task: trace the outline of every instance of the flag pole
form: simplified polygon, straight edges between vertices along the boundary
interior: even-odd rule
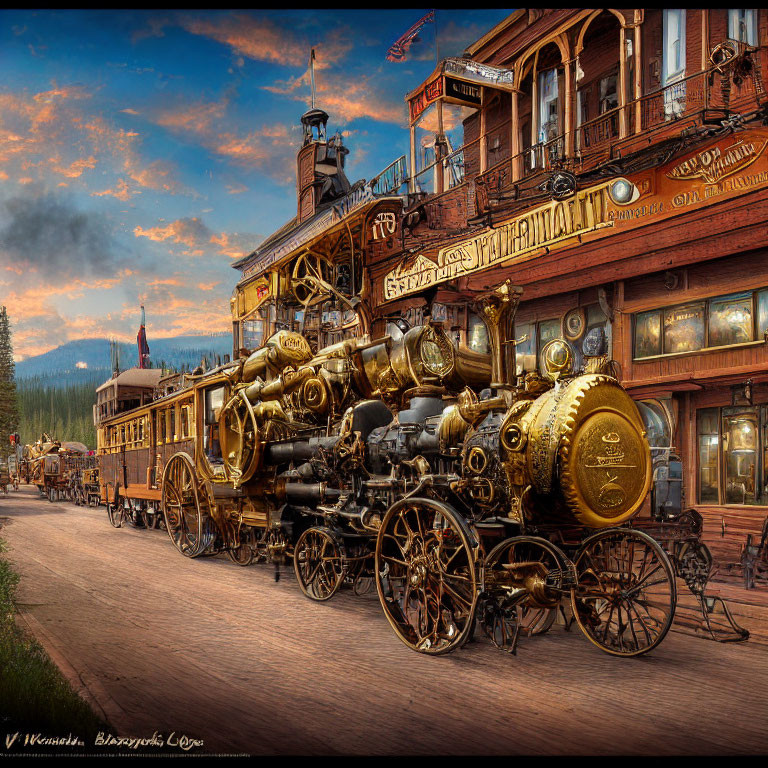
[[[311,92],[311,106],[313,110],[315,107],[315,75],[314,68],[315,56],[315,52],[314,48],[311,49],[310,64]]]

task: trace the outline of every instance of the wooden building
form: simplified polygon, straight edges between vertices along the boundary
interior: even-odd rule
[[[242,273],[231,300],[235,357],[243,350],[255,350],[280,329],[302,332],[315,350],[351,337],[364,336],[370,332],[370,279],[366,272],[366,252],[371,242],[392,242],[404,199],[400,192],[406,178],[405,157],[398,159],[368,183],[364,179],[350,185],[344,172],[345,157],[349,151],[343,144],[341,134],[327,138],[327,112],[313,108],[302,116],[303,142],[297,157],[297,215],[263,242],[257,249],[232,265]]]
[[[737,560],[747,533],[759,534],[768,512],[768,117],[764,78],[768,56],[768,10],[759,9],[521,9],[467,48],[463,58],[447,59],[407,97],[410,119],[409,195],[393,237],[367,243],[365,254],[375,335],[385,333],[388,321],[397,317],[420,323],[427,312],[448,324],[456,343],[486,351],[485,327],[471,308],[475,296],[509,278],[525,289],[516,324],[518,375],[536,369],[541,346],[558,335],[570,341],[575,357],[605,353],[617,361],[622,381],[640,406],[654,453],[658,507],[695,507],[704,517],[704,537],[724,572]],[[673,482],[681,467],[683,499],[676,501]]]

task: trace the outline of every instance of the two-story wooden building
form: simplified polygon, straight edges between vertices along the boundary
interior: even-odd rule
[[[768,61],[768,11],[762,9],[520,9],[467,48],[463,58],[444,59],[429,78],[407,95],[410,119],[409,196],[394,237],[369,243],[366,253],[376,334],[385,332],[388,317],[420,322],[426,308],[447,322],[457,342],[483,351],[486,330],[471,306],[473,297],[508,278],[525,289],[516,325],[518,374],[535,369],[542,346],[557,335],[568,340],[576,357],[605,353],[617,361],[622,379],[645,417],[659,479],[682,466],[683,507],[695,507],[705,518],[704,536],[724,570],[737,560],[747,532],[758,535],[768,512],[768,132],[764,75]],[[655,501],[669,510],[678,504],[673,495]]]

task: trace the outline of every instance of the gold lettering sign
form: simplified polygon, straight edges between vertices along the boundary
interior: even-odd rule
[[[712,147],[695,155],[676,165],[667,174],[667,178],[680,180],[701,178],[708,184],[715,184],[720,180],[744,169],[760,157],[766,147],[767,141],[746,141],[742,139],[727,148]]]
[[[537,208],[494,229],[440,250],[436,262],[421,255],[408,267],[400,266],[386,275],[384,283],[385,301],[420,291],[433,285],[458,278],[501,263],[510,263],[545,246],[551,247],[575,236],[613,225],[608,216],[609,197],[608,192],[609,183],[605,183],[579,193],[568,200],[552,202]]]

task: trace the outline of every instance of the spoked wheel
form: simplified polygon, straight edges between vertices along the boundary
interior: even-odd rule
[[[122,507],[118,504],[107,502],[107,513],[110,524],[116,528],[121,528],[123,520]]]
[[[326,527],[312,527],[303,532],[296,544],[294,552],[294,570],[301,590],[308,597],[317,601],[329,600],[341,587],[347,570],[343,563],[342,548],[338,537]]]
[[[378,535],[375,554],[376,586],[386,616],[399,638],[409,647],[419,652],[436,655],[449,652],[464,644],[472,632],[477,601],[477,576],[474,550],[464,522],[452,507],[437,501],[421,497],[398,501],[387,510]]]
[[[578,581],[578,585],[572,594],[573,613],[579,626],[590,641],[608,653],[621,656],[637,656],[649,651],[658,645],[665,636],[673,621],[676,604],[676,586],[674,572],[668,557],[658,542],[643,532],[629,529],[611,529],[593,535],[584,542],[575,559]]]
[[[226,466],[235,488],[248,481],[253,475],[261,459],[262,445],[255,413],[251,404],[245,395],[244,389],[229,400],[221,411],[219,422],[219,430],[222,454]]]
[[[197,478],[195,468],[191,458],[186,453],[177,453],[170,458],[164,470],[162,482],[162,506],[169,535],[174,544],[181,553],[189,557],[199,557],[214,542],[214,531],[208,511],[207,497]]]
[[[256,554],[256,546],[254,533],[252,528],[248,527],[240,532],[238,547],[228,548],[227,553],[230,559],[238,565],[245,567],[252,563]]]
[[[542,634],[549,630],[556,619],[558,607],[564,594],[564,579],[570,567],[564,554],[555,546],[546,540],[538,537],[523,536],[507,539],[496,546],[488,555],[485,562],[485,584],[487,598],[479,618],[486,632],[497,647],[514,652],[518,635],[530,636]]]
[[[158,528],[159,523],[159,519],[160,515],[156,512],[152,512],[145,509],[141,511],[141,518],[143,522],[145,528],[149,530]]]

